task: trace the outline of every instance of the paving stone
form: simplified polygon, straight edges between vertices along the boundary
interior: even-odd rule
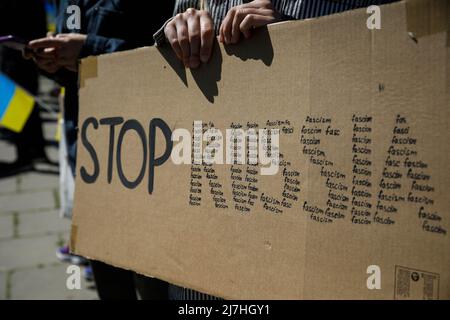
[[[43,128],[44,136],[45,140],[50,141],[56,140],[55,139],[57,128],[56,121],[54,122],[46,122],[43,124]]]
[[[20,175],[19,191],[26,191],[40,189],[44,189],[59,188],[59,179],[58,175],[43,174],[32,172],[24,174]]]
[[[60,217],[58,210],[54,210],[50,211],[40,212],[24,213],[18,214],[18,236],[24,236],[40,234],[49,234],[59,232],[66,232],[66,233],[70,231],[70,219],[65,219]]]
[[[67,264],[61,264],[57,259],[55,253],[60,242],[69,239],[70,221],[59,218],[55,196],[59,186],[59,179],[57,174],[52,175],[34,172],[30,172],[17,176],[0,179],[0,301],[7,298],[20,299],[94,299],[98,297],[94,290],[67,290],[66,285],[67,276],[66,272]],[[16,147],[4,141],[0,141],[0,162],[13,162],[16,158]],[[46,120],[55,118],[54,122],[43,122],[44,137],[48,140],[54,140],[56,129],[56,117],[48,114],[42,114]],[[46,152],[48,157],[54,162],[58,162],[58,149],[47,145]],[[42,172],[57,172],[58,168],[48,164],[40,163],[35,166]],[[55,84],[46,78],[41,77],[41,90],[48,92]],[[82,279],[82,289],[87,286]],[[7,281],[10,285],[7,297]]]
[[[14,233],[13,217],[12,213],[8,215],[0,216],[0,239],[9,238],[13,237]]]
[[[58,162],[59,160],[59,154],[58,149],[54,147],[49,146],[45,148],[46,156],[47,154],[48,159],[54,162]]]
[[[31,192],[16,194],[10,194],[0,195],[0,213],[5,212],[18,212],[30,210],[47,209],[55,209],[55,202],[54,191],[49,190],[47,191],[41,191]]]
[[[6,298],[6,272],[0,272],[0,300],[5,300]]]
[[[16,150],[15,146],[10,144],[5,141],[0,141],[0,161],[5,162],[11,162],[15,160],[16,158]]]
[[[20,299],[93,299],[97,298],[96,292],[92,290],[67,290],[66,285],[66,269],[68,265],[60,263],[57,259],[55,253],[60,242],[69,239],[70,221],[60,218],[56,209],[55,193],[59,187],[59,179],[57,174],[46,174],[34,172],[30,172],[17,176],[0,179],[0,301],[7,298]],[[16,158],[16,147],[4,141],[0,141],[0,162],[13,162]],[[46,120],[55,118],[54,122],[43,122],[44,137],[48,140],[54,140],[56,129],[56,117],[48,114],[42,114]],[[48,157],[54,162],[58,162],[58,149],[47,145],[46,152]],[[35,166],[42,172],[57,172],[58,168],[48,164],[40,163]],[[53,87],[55,83],[41,76],[41,90],[47,92]],[[10,285],[7,297],[7,281]],[[82,288],[86,288],[86,284],[82,281]]]
[[[17,191],[17,179],[14,175],[14,177],[2,178],[0,180],[0,194],[7,193],[9,193]]]
[[[56,234],[54,235],[48,235],[36,237],[27,237],[15,239],[0,240],[0,270],[8,270],[27,267],[35,267],[39,265],[58,262],[56,255],[56,250],[60,241],[60,236]],[[68,234],[64,234],[64,239],[68,239]]]
[[[48,78],[43,76],[40,76],[38,80],[39,82],[39,93],[41,94],[46,93],[53,89],[55,86],[55,82]]]
[[[11,299],[22,299],[43,300],[47,299],[64,300],[68,299],[73,300],[88,300],[97,299],[97,295],[95,290],[87,289],[90,285],[85,282],[81,273],[81,290],[76,289],[72,290],[67,289],[66,282],[69,275],[66,272],[68,264],[59,264],[55,266],[45,266],[41,268],[34,268],[13,272],[11,278]]]

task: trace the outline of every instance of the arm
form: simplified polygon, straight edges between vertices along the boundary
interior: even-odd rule
[[[97,55],[105,53],[108,53],[130,49],[134,47],[132,43],[126,41],[126,40],[115,38],[109,38],[93,34],[87,34],[86,39],[80,51],[79,58],[82,58],[93,55]]]

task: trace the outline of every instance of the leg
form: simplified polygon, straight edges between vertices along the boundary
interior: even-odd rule
[[[168,283],[164,281],[154,278],[144,276],[139,274],[135,274],[135,281],[136,287],[140,296],[142,300],[168,300]]]
[[[102,262],[91,260],[91,264],[97,289],[100,300],[136,300],[137,298],[133,277],[133,272],[108,265]]]

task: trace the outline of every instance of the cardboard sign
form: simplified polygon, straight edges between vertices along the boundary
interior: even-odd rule
[[[450,204],[450,130],[450,82],[447,14],[450,10],[447,1],[424,1],[401,2],[381,7],[381,29],[367,29],[368,13],[363,9],[311,20],[276,24],[255,32],[253,38],[234,46],[216,45],[211,62],[197,70],[184,69],[169,48],[146,48],[83,60],[81,65],[79,135],[76,189],[71,246],[75,253],[224,298],[330,299],[450,299],[450,243],[449,236]],[[227,149],[248,158],[251,152],[258,153],[257,163],[229,164]],[[238,139],[227,137],[227,129],[255,135]],[[222,156],[223,164],[207,162],[208,156]],[[260,139],[265,129],[274,134],[265,143]],[[182,139],[175,136],[178,128],[190,134]],[[176,164],[181,160],[195,160],[191,164]],[[222,142],[223,153],[216,147]],[[268,157],[278,153],[278,159]]]

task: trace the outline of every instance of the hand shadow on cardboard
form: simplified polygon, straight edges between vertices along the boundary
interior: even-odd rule
[[[178,59],[170,46],[171,45],[164,45],[162,46],[158,46],[156,47],[161,55],[163,56],[166,61],[177,74],[178,76],[183,82],[186,87],[188,86],[187,83],[186,70],[182,62]]]
[[[224,45],[225,50],[228,55],[233,55],[239,58],[244,61],[246,61],[250,59],[255,60],[261,60],[266,66],[270,66],[272,64],[274,56],[274,52],[273,47],[267,27],[263,27],[253,30],[252,36],[248,39],[245,39],[242,35],[238,45]]]
[[[244,61],[249,59],[260,60],[268,67],[272,64],[274,54],[271,40],[266,26],[255,31],[250,39],[243,39],[236,45],[224,45],[225,51],[228,55],[234,55]],[[210,61],[206,64],[202,64],[199,68],[190,70],[194,80],[205,97],[210,103],[214,103],[214,99],[218,94],[218,83],[221,79],[222,65],[222,55],[217,38],[214,43],[213,51]],[[160,53],[187,87],[187,82],[186,69],[180,60],[179,61],[169,45],[161,47],[157,47]]]
[[[199,68],[190,70],[191,73],[195,81],[205,97],[209,102],[214,103],[214,97],[218,96],[218,87],[217,83],[221,80],[222,56],[217,40],[215,41],[211,58],[207,64],[202,64]],[[161,47],[157,47],[160,53],[161,54],[183,82],[186,87],[188,87],[186,71],[190,69],[185,68],[183,64],[176,56],[169,45]]]
[[[199,68],[195,69],[191,69],[191,73],[199,88],[202,92],[205,97],[210,103],[214,103],[214,97],[217,97],[219,93],[218,90],[218,83],[221,79],[222,65],[222,55],[221,51],[219,47],[218,41],[215,40],[212,53],[210,60],[206,64],[202,64]]]

